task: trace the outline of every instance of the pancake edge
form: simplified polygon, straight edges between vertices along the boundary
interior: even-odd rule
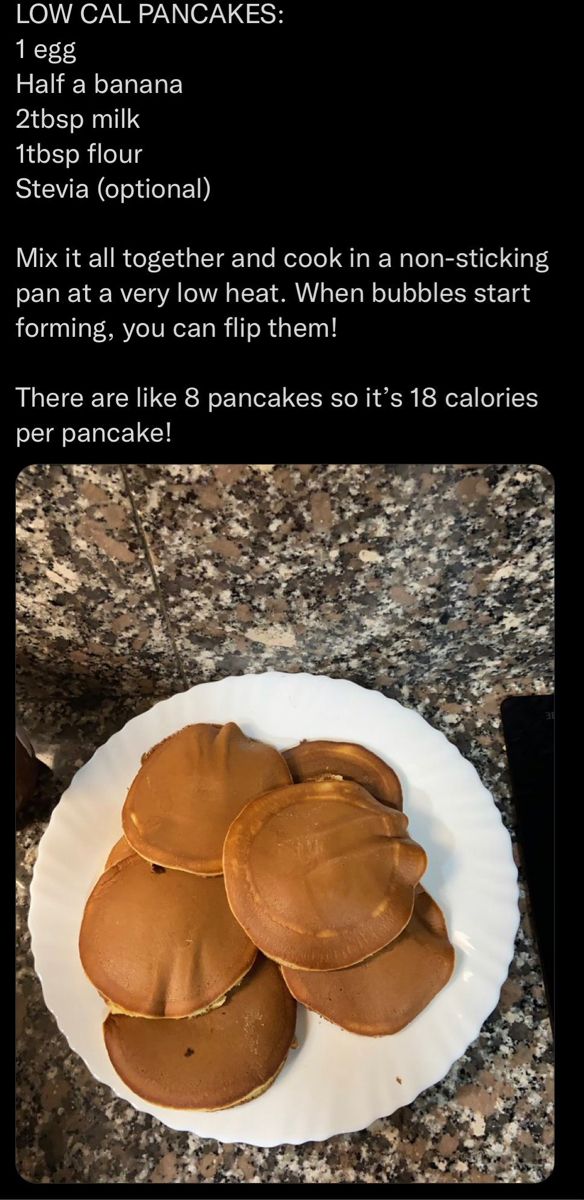
[[[368,1032],[334,1020],[329,1016],[297,996],[288,983],[283,968],[281,971],[284,982],[294,1000],[308,1011],[313,1013],[335,1027],[356,1036],[370,1038],[390,1037],[396,1035],[414,1022],[421,1014],[427,1010],[440,993],[448,984],[451,980],[456,966],[456,951],[450,942],[453,951],[452,964],[450,974],[438,990],[418,1012],[409,1020],[390,1030],[373,1031]]]
[[[240,985],[243,980],[252,969],[256,962],[258,951],[255,947],[256,952],[250,965],[234,983],[220,996],[205,1007],[192,1012],[175,1016],[145,1013],[130,1010],[118,1005],[97,988],[99,994],[104,1000],[112,1014],[117,1014],[149,1020],[179,1020],[188,1019],[203,1015],[223,1005],[232,991]],[[88,979],[87,971],[85,973]]]

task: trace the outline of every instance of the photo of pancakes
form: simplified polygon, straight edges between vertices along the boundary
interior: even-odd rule
[[[306,740],[284,753],[284,757],[290,770],[294,783],[331,778],[340,778],[358,783],[382,803],[401,810],[404,806],[400,781],[395,771],[375,754],[356,744],[330,741],[310,741]]]
[[[189,725],[157,745],[145,757],[125,801],[122,817],[124,834],[134,850],[149,861],[170,868],[203,875],[221,875],[223,843],[230,824],[248,801],[268,790],[291,782],[290,772],[282,756],[272,747],[246,737],[235,723],[222,726],[203,724]]]
[[[365,1036],[382,1036],[399,1032],[423,1010],[450,979],[454,966],[454,950],[448,938],[444,917],[438,906],[419,884],[417,891],[412,918],[403,932],[383,950],[356,966],[338,972],[306,972],[283,968],[284,980],[297,1001],[345,1029]]]
[[[110,1059],[121,1078],[139,1095],[155,1103],[174,1108],[188,1108],[211,1111],[234,1106],[258,1096],[274,1081],[285,1061],[293,1040],[296,1020],[296,1005],[275,964],[260,956],[256,965],[240,985],[229,995],[224,1004],[202,1016],[182,1021],[148,1021],[112,1014],[105,1022],[104,1035]]]
[[[257,951],[231,913],[221,877],[208,879],[152,865],[133,853],[108,869],[99,880],[87,902],[80,933],[79,952],[86,975],[111,1004],[128,1013],[148,1017],[182,1018],[201,1012],[220,1001],[251,967]]]
[[[414,890],[427,866],[426,852],[407,836],[407,816],[374,800],[360,785],[343,780],[326,780],[297,784],[272,791],[250,803],[231,826],[225,842],[223,865],[228,899],[235,916],[262,951],[284,965],[317,971],[341,969],[362,961],[397,937],[410,919],[414,903]]]
[[[298,1004],[358,1037],[394,1036],[424,1010],[452,977],[455,956],[442,910],[420,884],[428,864],[426,852],[409,834],[400,779],[392,767],[366,748],[350,742],[304,741],[284,752],[247,736],[232,723],[187,725],[145,752],[122,809],[123,836],[114,844],[85,906],[79,937],[79,954],[86,975],[109,1007],[103,1030],[107,1053],[117,1074],[137,1096],[163,1107],[215,1111],[252,1101],[275,1082],[293,1046]]]

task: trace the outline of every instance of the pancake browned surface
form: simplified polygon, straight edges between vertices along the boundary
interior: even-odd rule
[[[420,885],[417,891],[413,915],[406,929],[388,946],[362,963],[342,971],[326,972],[308,972],[282,968],[284,980],[296,999],[332,1022],[354,1033],[372,1036],[379,1036],[396,1033],[412,1021],[430,1002],[450,979],[454,966],[455,957],[442,911]]]
[[[315,781],[277,789],[251,802],[231,825],[224,847],[225,886],[232,911],[257,946],[268,956],[285,965],[307,970],[333,970],[353,965],[381,949],[399,935],[411,917],[415,888],[427,866],[426,852],[407,836],[408,821],[403,813],[376,802],[360,785],[345,781]]]
[[[294,1036],[296,1005],[285,985],[277,966],[260,956],[252,970],[221,1006],[202,1016],[182,1021],[149,1021],[113,1014],[105,1022],[104,1033],[107,1050],[115,1070],[135,1093],[148,1101],[168,1107],[207,1110],[228,1108],[255,1097],[268,1087],[283,1066]]]
[[[210,879],[154,867],[135,854],[109,869],[98,881],[86,904],[79,940],[80,957],[87,976],[106,999],[126,1012],[148,1017],[181,1018],[202,1011],[222,998],[252,966],[257,951],[234,918],[229,907],[222,878]]]
[[[236,724],[230,723],[223,726],[200,724],[187,726],[153,748],[144,758],[143,763],[129,790],[123,809],[122,820],[125,836],[136,852],[148,860],[167,867],[203,875],[214,875],[222,873],[222,848],[228,826],[250,799],[274,788],[291,782],[290,772],[282,756],[272,747],[246,737]]]
[[[115,844],[110,851],[104,867],[104,873],[113,866],[127,858],[133,856],[135,852],[123,835]]]
[[[295,783],[318,779],[339,777],[358,783],[382,803],[401,810],[404,806],[400,782],[394,770],[374,753],[357,744],[322,740],[318,741],[305,741],[283,753]]]

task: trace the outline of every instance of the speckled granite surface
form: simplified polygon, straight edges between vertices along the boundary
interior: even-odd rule
[[[543,987],[522,888],[522,917],[514,962],[497,1006],[478,1038],[440,1084],[397,1113],[365,1131],[319,1144],[265,1150],[206,1141],[176,1133],[130,1108],[93,1080],[61,1036],[46,1009],[31,961],[26,923],[29,880],[49,811],[79,765],[126,720],[164,696],[202,680],[267,669],[304,670],[353,679],[418,709],[469,757],[494,795],[514,839],[514,820],[499,715],[499,702],[506,694],[551,691],[553,592],[553,483],[539,467],[463,465],[451,466],[328,466],[34,467],[17,480],[19,714],[54,773],[43,778],[37,802],[21,822],[18,838],[18,1169],[36,1183],[147,1183],[538,1182],[553,1169],[553,1049]]]

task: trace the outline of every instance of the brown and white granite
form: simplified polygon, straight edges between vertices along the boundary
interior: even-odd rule
[[[554,1166],[552,1042],[543,986],[522,887],[522,917],[514,962],[497,1007],[476,1041],[443,1081],[409,1106],[365,1131],[319,1144],[268,1150],[223,1145],[174,1132],[130,1108],[93,1080],[61,1036],[46,1009],[31,962],[26,925],[29,879],[50,808],[79,765],[117,728],[158,699],[199,681],[266,669],[305,670],[353,679],[417,708],[469,757],[494,795],[515,842],[514,819],[498,708],[503,695],[552,690],[553,550],[553,481],[539,466],[467,465],[446,466],[275,465],[36,467],[24,471],[17,481],[19,714],[53,773],[44,777],[37,803],[23,818],[18,840],[19,965],[18,970],[18,1165],[23,1177],[38,1183],[145,1183],[539,1182]]]
[[[52,466],[28,466],[17,479],[17,629],[19,670],[51,681],[56,692],[61,679],[82,691],[107,683],[108,692],[141,690],[152,673],[165,689],[172,690],[181,687],[180,667],[143,542],[120,468],[113,466]]]

